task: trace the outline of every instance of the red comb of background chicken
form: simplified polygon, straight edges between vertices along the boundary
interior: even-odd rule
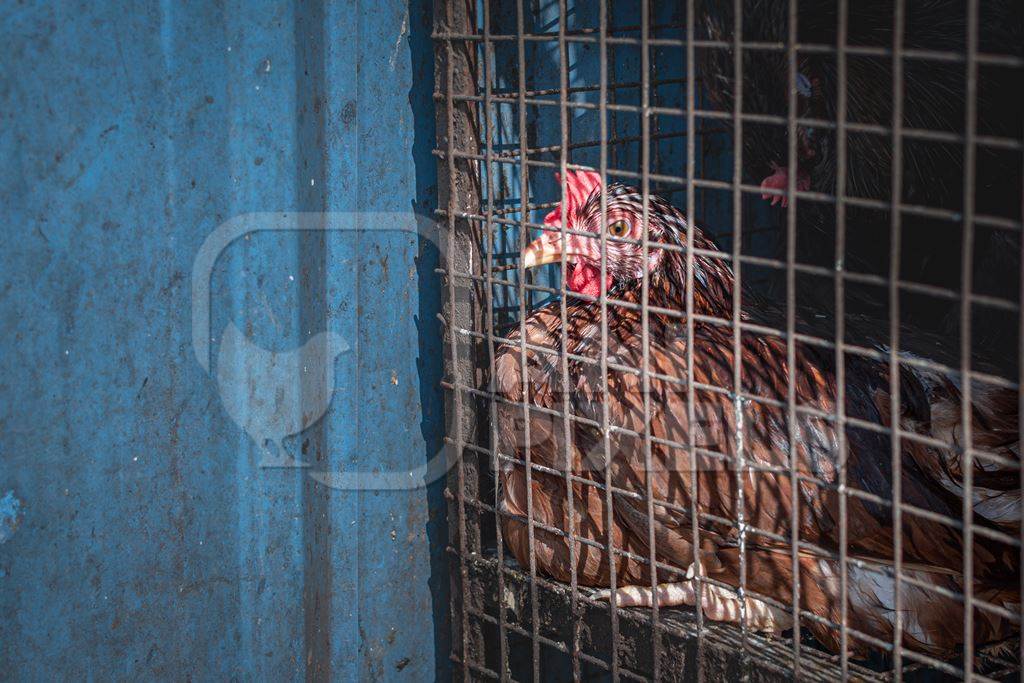
[[[583,207],[593,192],[602,186],[600,174],[591,169],[585,170],[569,170],[566,180],[566,215],[569,229],[577,229],[575,223]],[[566,285],[570,290],[594,297],[599,297],[601,292],[600,279],[600,270],[587,263],[568,263]],[[547,214],[543,224],[555,227],[561,227],[561,204]],[[561,175],[555,172],[556,179],[561,186]],[[608,287],[611,283],[611,277],[608,276]]]

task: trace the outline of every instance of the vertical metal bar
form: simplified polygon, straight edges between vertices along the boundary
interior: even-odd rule
[[[500,477],[501,465],[498,455],[498,426],[496,402],[496,370],[494,354],[494,285],[493,276],[494,232],[493,215],[494,203],[492,173],[494,169],[492,131],[492,73],[493,65],[491,55],[493,45],[490,32],[490,0],[482,0],[482,11],[484,95],[485,179],[486,203],[485,207],[486,289],[486,336],[489,380],[488,395],[490,422],[490,456],[494,474],[495,524],[497,563],[497,595],[504,596],[504,546],[502,530]],[[505,601],[498,599],[499,673],[501,680],[508,680],[509,676]]]
[[[796,44],[797,40],[798,0],[789,0],[787,46],[788,68],[787,141],[788,145],[787,220],[786,285],[787,406],[788,442],[789,447],[791,499],[790,521],[792,580],[792,615],[794,626],[793,651],[793,669],[795,678],[799,678],[801,669],[799,632],[800,626],[799,519],[799,489],[797,459],[797,444],[798,432],[796,423],[795,396],[795,365],[796,359],[795,336],[795,253],[797,199],[795,195],[798,172],[796,111],[797,107],[797,90],[796,83],[797,63]]]
[[[613,108],[609,113],[611,121],[611,137],[614,139],[629,136],[621,134],[618,122],[618,111]],[[613,145],[611,149],[611,164],[613,168],[620,169],[620,161],[618,151],[618,145]],[[615,44],[607,46],[608,53],[607,56],[613,66],[618,64],[617,54],[618,50]],[[613,105],[618,103],[618,96],[619,88],[611,88],[609,92],[610,101]],[[614,25],[614,16],[611,23]],[[613,70],[613,76],[617,76]],[[627,131],[628,133],[628,126],[626,126]]]
[[[650,15],[649,0],[641,0],[641,188],[642,198],[641,247],[643,268],[641,282],[641,336],[642,354],[641,371],[643,407],[643,443],[645,474],[645,493],[647,502],[649,559],[651,571],[651,589],[655,597],[652,603],[651,615],[652,633],[652,679],[657,682],[660,676],[660,649],[659,606],[657,598],[658,575],[655,533],[653,480],[654,470],[652,464],[650,375],[649,286],[648,258],[649,250],[650,138]]]
[[[687,444],[690,469],[691,526],[694,554],[695,609],[697,626],[697,646],[696,677],[699,682],[704,678],[705,632],[703,609],[703,568],[698,556],[701,548],[700,537],[698,499],[699,489],[696,446],[694,426],[696,422],[694,378],[694,300],[693,296],[694,244],[694,227],[695,202],[694,189],[695,159],[695,71],[694,26],[695,16],[694,5],[697,0],[686,0],[686,67],[687,71],[686,122],[687,135],[686,170],[687,185],[686,190],[686,301],[686,330]]]
[[[848,8],[848,0],[838,0],[837,55],[838,88],[837,97],[836,132],[837,170],[835,191],[836,205],[835,282],[835,378],[836,388],[835,401],[838,473],[840,541],[840,657],[841,676],[844,681],[849,677],[848,628],[848,530],[847,457],[845,399],[845,283],[846,215],[845,194],[847,179],[847,147],[846,130],[847,108],[847,63],[846,59]]]
[[[749,678],[748,637],[748,620],[746,607],[747,563],[745,504],[744,494],[746,469],[744,449],[744,402],[742,396],[742,333],[741,329],[742,285],[741,257],[742,249],[742,192],[743,136],[743,81],[742,0],[733,0],[733,56],[734,60],[733,99],[734,152],[732,200],[733,224],[732,264],[734,271],[734,280],[732,296],[732,317],[733,373],[734,447],[735,453],[734,457],[736,494],[736,519],[739,535],[738,539],[739,559],[739,584],[738,588],[741,637],[741,668],[743,679]]]
[[[570,422],[570,388],[568,364],[567,261],[567,220],[568,174],[567,170],[569,141],[568,102],[568,60],[565,28],[567,17],[566,0],[559,0],[558,39],[559,60],[560,172],[561,179],[560,196],[560,236],[561,244],[560,267],[560,315],[561,319],[560,356],[564,458],[568,521],[572,633],[570,648],[574,682],[581,679],[579,652],[580,638],[580,622],[576,543],[575,498],[572,475],[577,470],[572,458],[572,432]]]
[[[694,162],[694,178],[703,178],[705,171],[705,162],[708,155],[709,147],[708,141],[703,133],[707,125],[705,119],[699,119],[695,118],[695,129],[691,132],[701,143],[698,151],[695,141]],[[707,195],[707,187],[696,187],[695,194],[694,216],[697,216],[697,204],[699,200],[702,213],[706,209]],[[703,107],[704,102],[700,101],[700,94],[695,82],[694,97],[694,107],[695,111]],[[692,135],[688,129],[687,136]]]
[[[974,677],[973,540],[973,456],[971,352],[972,334],[972,314],[971,295],[973,279],[973,234],[975,178],[977,73],[978,29],[978,0],[969,0],[967,4],[967,33],[964,171],[963,188],[963,225],[961,307],[960,315],[961,329],[961,369],[962,391],[961,416],[964,454],[963,473],[963,496],[964,594],[964,676],[966,682]]]
[[[659,107],[662,99],[658,92],[658,85],[660,82],[658,75],[658,68],[659,60],[655,58],[650,62],[651,74],[651,78],[655,85],[650,97],[653,101],[653,107]],[[660,144],[655,144],[653,158],[653,167],[656,173],[663,173],[661,149]],[[652,118],[650,132],[652,139],[659,140],[660,126],[660,117],[655,114]],[[644,43],[643,38],[640,42]]]
[[[599,302],[601,314],[601,340],[599,364],[601,379],[602,411],[601,417],[602,439],[604,452],[606,520],[607,544],[609,563],[610,601],[610,618],[612,635],[611,672],[613,681],[619,681],[618,651],[620,643],[617,596],[617,582],[614,547],[614,529],[613,498],[611,476],[611,453],[608,390],[608,312],[607,279],[607,232],[605,228],[607,221],[607,154],[608,140],[607,117],[608,80],[607,65],[607,0],[600,0],[599,13],[599,61],[600,65],[599,104],[600,175],[602,191],[600,197],[600,285]]]
[[[464,456],[462,422],[462,399],[457,375],[459,366],[458,355],[458,341],[455,335],[456,327],[452,318],[456,309],[455,283],[456,277],[451,255],[455,253],[455,217],[457,205],[454,191],[449,185],[448,200],[448,246],[447,271],[449,302],[448,332],[451,340],[451,364],[455,388],[453,397],[454,407],[456,461],[458,486],[457,504],[459,523],[459,567],[461,583],[461,633],[462,647],[461,658],[464,679],[470,679],[468,660],[469,656],[468,635],[469,629],[468,610],[466,604],[469,588],[466,561],[466,523],[464,493],[465,487],[463,461]],[[452,43],[449,39],[446,43],[446,123],[449,184],[456,176],[454,146],[454,108],[453,93],[454,71]]]
[[[895,0],[892,66],[893,70],[892,91],[893,108],[892,135],[889,293],[890,325],[889,357],[892,495],[894,598],[893,673],[895,682],[902,680],[902,632],[903,628],[902,589],[902,451],[899,430],[901,405],[900,396],[899,352],[900,342],[900,292],[897,284],[900,276],[902,215],[901,211],[903,170],[902,165],[903,150],[902,146],[904,67],[902,54],[905,16],[904,0]]]
[[[527,521],[531,609],[531,628],[533,681],[540,680],[539,666],[540,652],[538,635],[539,623],[537,589],[537,576],[533,511],[532,471],[530,418],[530,396],[526,344],[527,332],[525,323],[527,315],[525,282],[526,271],[521,260],[519,266],[518,292],[520,337],[520,359],[524,420],[524,450],[527,509]],[[521,253],[529,243],[528,177],[528,141],[526,107],[526,72],[523,0],[516,0],[516,24],[518,68],[518,111],[520,156],[520,221],[519,232]]]
[[[1020,443],[1024,441],[1024,274],[1018,268],[1019,287],[1018,300],[1022,307],[1019,313],[1018,342],[1019,346],[1018,363],[1018,449]],[[1024,566],[1024,505],[1017,508],[1020,516],[1020,551],[1019,566]],[[1018,655],[1020,664],[1024,667],[1024,638],[1020,638]],[[1019,471],[1019,486],[1024,491],[1024,466],[1020,466]],[[1021,250],[1019,264],[1024,264],[1024,237],[1020,237],[1020,244]],[[1024,182],[1021,186],[1021,217],[1024,218]],[[1018,616],[1024,624],[1024,603],[1018,606]],[[1020,572],[1020,584],[1021,595],[1024,595],[1024,572]]]

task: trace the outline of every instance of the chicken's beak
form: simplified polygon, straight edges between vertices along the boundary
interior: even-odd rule
[[[522,253],[521,261],[524,269],[560,262],[563,251],[561,233],[556,231],[545,232],[545,233],[528,245]],[[575,261],[576,255],[572,247],[573,242],[567,236],[565,253],[567,261],[571,263]]]

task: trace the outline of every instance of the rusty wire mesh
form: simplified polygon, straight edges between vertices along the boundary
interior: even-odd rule
[[[964,3],[966,35],[962,51],[905,47],[905,0],[885,4],[894,28],[884,44],[851,44],[847,29],[853,2],[837,0],[833,43],[799,43],[801,9],[794,0],[787,7],[783,41],[749,40],[742,27],[746,1],[732,1],[734,29],[729,40],[709,38],[697,18],[700,2],[499,3],[438,2],[435,12],[436,90],[444,267],[447,407],[448,442],[455,464],[449,476],[454,658],[463,677],[507,680],[733,678],[834,680],[838,677],[898,679],[936,672],[985,680],[1016,676],[1019,654],[991,654],[974,642],[973,620],[977,611],[996,608],[972,594],[972,548],[975,534],[1021,548],[1021,539],[971,522],[973,462],[1021,467],[972,444],[971,388],[974,381],[1016,390],[1019,382],[1020,280],[976,292],[978,230],[1005,234],[1020,258],[1021,191],[978,206],[979,149],[1005,154],[1019,167],[1023,147],[1020,126],[989,130],[978,124],[979,69],[993,69],[1024,82],[1021,55],[987,53],[979,48],[979,1]],[[519,402],[527,434],[523,457],[499,450],[496,419],[495,350],[537,305],[559,297],[563,323],[572,293],[556,271],[529,277],[518,263],[519,252],[544,228],[538,217],[555,207],[563,193],[552,172],[593,166],[605,180],[632,183],[646,196],[656,192],[705,225],[722,250],[698,254],[727,262],[736,274],[731,318],[717,318],[686,309],[657,312],[678,319],[691,340],[695,321],[728,328],[735,346],[733,387],[741,387],[739,349],[743,333],[774,335],[786,341],[790,367],[786,401],[789,443],[796,443],[799,414],[837,422],[837,473],[840,539],[836,552],[799,538],[795,506],[788,543],[795,568],[800,550],[827,553],[840,567],[840,654],[829,654],[798,628],[819,616],[803,609],[797,584],[787,605],[798,627],[778,639],[738,626],[709,622],[698,609],[623,609],[595,599],[577,580],[574,557],[568,584],[548,579],[535,565],[517,566],[504,545],[496,473],[505,461],[525,466],[527,480],[538,471],[601,490],[611,515],[616,490],[606,470],[603,482],[533,463],[530,458],[530,403]],[[869,501],[890,508],[894,530],[923,511],[901,502],[902,443],[949,447],[900,425],[900,367],[942,371],[961,377],[965,503],[962,518],[941,520],[962,533],[964,552],[964,646],[960,658],[942,660],[908,649],[901,641],[900,587],[915,580],[902,574],[901,533],[894,534],[895,635],[892,642],[877,642],[846,623],[848,568],[864,561],[849,556],[846,540],[848,498]],[[799,190],[795,173],[789,174],[785,211],[770,211],[744,169],[744,133],[759,126],[784,127],[789,168],[796,168],[801,130],[828,131],[835,141],[836,179],[832,192]],[[963,126],[957,131],[907,126],[903,109],[905,68],[910,61],[960,70],[963,76]],[[948,145],[962,153],[961,201],[935,207],[904,201],[903,149],[909,144]],[[888,426],[845,415],[844,368],[850,354],[889,363],[892,400]],[[846,434],[849,427],[887,434],[891,442],[892,492],[888,499],[846,485]],[[793,357],[798,343],[825,349],[836,356],[836,412],[821,415],[795,401]],[[893,152],[889,196],[861,196],[847,191],[847,139],[855,135],[883,136]],[[846,81],[849,59],[891,59],[891,120],[850,121],[847,106],[859,91]],[[786,110],[778,114],[745,110],[744,54],[783,54],[787,62]],[[811,119],[797,114],[801,54],[829,55],[838,80],[835,120]],[[938,257],[958,266],[946,281],[927,280],[927,264],[909,252],[921,249],[917,221],[948,223],[957,238]],[[901,329],[944,317],[958,322],[959,347],[947,358],[902,345]],[[698,51],[720,51],[732,68],[732,107],[716,107],[698,71]],[[781,318],[752,322],[742,317],[740,277],[747,286],[785,303]],[[798,208],[806,204],[831,217],[829,239],[799,233]],[[739,531],[741,596],[745,587],[745,541],[766,532],[745,522],[742,495],[730,523]],[[867,312],[888,323],[877,331],[886,344],[875,344],[847,327],[848,316]],[[641,306],[643,363],[633,370],[649,389],[647,306]],[[713,454],[732,463],[741,492],[743,475],[758,467],[739,452]],[[603,295],[597,299],[606,344],[608,316],[630,304]],[[694,389],[732,391],[727,387],[700,387],[690,376],[671,377],[687,395],[693,421]],[[850,639],[868,641],[880,654],[867,660],[850,658]],[[1007,362],[993,368],[976,364],[972,342]],[[564,327],[559,357],[563,393],[570,393]],[[693,506],[689,514],[695,548],[700,546],[702,513]],[[644,499],[649,514],[672,501],[656,501],[648,490],[626,492]],[[804,324],[801,309],[828,311],[823,325]],[[560,416],[567,444],[575,417],[564,404]],[[794,490],[805,477],[791,457],[789,476]],[[652,434],[644,430],[642,457],[649,468]],[[600,376],[607,378],[609,362],[606,346],[599,359]],[[642,250],[679,248],[649,241],[645,231]],[[690,241],[683,248],[690,273],[696,249]],[[544,529],[578,541],[577,529]],[[537,521],[527,519],[531,559]],[[614,429],[605,410],[599,427],[606,436]],[[691,441],[667,445],[697,453]],[[650,392],[644,390],[644,416],[650,417]],[[635,559],[657,565],[652,537],[650,557]],[[874,231],[862,238],[868,216]]]

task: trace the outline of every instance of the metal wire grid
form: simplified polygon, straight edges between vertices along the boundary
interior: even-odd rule
[[[572,576],[568,591],[570,631],[564,643],[541,634],[539,590],[556,593],[562,587],[538,574],[534,555],[534,529],[568,537],[571,554],[577,542],[609,552],[611,537],[601,544],[527,518],[531,562],[527,574],[507,566],[501,534],[500,510],[485,500],[478,456],[486,456],[496,472],[504,460],[526,466],[528,509],[532,509],[530,478],[535,470],[565,478],[570,520],[574,519],[572,485],[578,482],[604,491],[610,531],[614,494],[643,499],[652,518],[655,505],[690,514],[694,546],[700,547],[700,522],[728,523],[739,531],[741,564],[739,592],[791,611],[795,621],[824,619],[800,608],[798,552],[809,549],[840,561],[841,624],[828,624],[840,632],[842,651],[835,661],[802,647],[798,625],[791,640],[790,673],[814,679],[834,663],[843,677],[877,675],[848,661],[850,635],[891,654],[894,679],[924,665],[949,674],[988,680],[976,672],[904,648],[901,642],[901,584],[948,593],[902,573],[900,532],[895,535],[896,623],[894,642],[885,643],[852,629],[847,623],[848,566],[871,566],[847,555],[847,496],[890,507],[898,531],[904,513],[943,522],[963,532],[964,570],[964,609],[964,662],[974,661],[973,611],[978,608],[1019,622],[1021,616],[971,595],[972,543],[975,534],[1022,548],[1021,540],[970,522],[973,459],[1022,470],[1014,462],[972,446],[970,411],[971,380],[1017,390],[1019,383],[971,367],[971,313],[977,305],[1019,315],[1019,300],[972,293],[974,225],[1020,233],[1022,221],[974,211],[975,151],[979,145],[1016,152],[1024,150],[1021,139],[977,134],[976,90],[978,65],[1024,68],[1020,57],[978,53],[978,1],[969,2],[966,53],[903,48],[904,1],[895,2],[892,47],[853,47],[846,43],[848,0],[840,0],[837,45],[797,44],[797,3],[790,2],[787,41],[779,43],[742,41],[742,1],[734,0],[733,42],[704,40],[695,37],[693,1],[686,3],[683,24],[652,25],[649,2],[640,2],[640,25],[609,27],[609,0],[600,0],[598,27],[567,30],[567,0],[558,1],[557,33],[526,30],[523,2],[516,2],[513,34],[492,34],[489,1],[483,0],[476,13],[460,3],[439,3],[434,36],[438,46],[439,157],[447,167],[440,191],[446,206],[438,212],[447,224],[446,280],[449,300],[442,321],[448,335],[449,444],[454,453],[452,529],[458,568],[454,573],[458,640],[453,657],[465,674],[510,680],[508,634],[529,637],[533,680],[541,679],[541,646],[569,656],[573,680],[581,680],[584,665],[606,670],[613,678],[662,679],[662,632],[681,634],[678,624],[666,625],[657,607],[650,610],[650,671],[629,670],[620,663],[620,619],[636,620],[636,612],[607,606],[611,643],[607,658],[581,650],[581,613],[596,605],[577,585],[575,555],[569,557]],[[797,415],[810,416],[892,436],[893,493],[889,500],[846,485],[846,429],[838,429],[838,485],[798,471],[794,454],[788,468],[774,468],[744,461],[741,437],[733,455],[696,446],[692,429],[685,445],[609,424],[607,401],[600,423],[570,413],[565,403],[560,414],[567,445],[575,422],[600,428],[604,434],[605,480],[601,482],[530,461],[529,415],[548,410],[522,402],[526,438],[524,460],[497,451],[496,405],[509,402],[495,393],[494,344],[512,341],[495,331],[495,288],[515,291],[521,337],[534,294],[561,296],[561,349],[548,349],[519,342],[522,377],[526,377],[526,352],[545,353],[559,358],[563,393],[568,394],[568,361],[594,362],[565,351],[566,304],[570,296],[599,303],[601,314],[600,374],[605,385],[609,368],[639,375],[644,387],[644,423],[649,425],[651,377],[685,387],[692,424],[695,389],[730,395],[740,418],[744,401],[785,407],[793,444]],[[496,231],[517,228],[520,249],[526,246],[531,229],[551,230],[529,218],[558,202],[530,202],[530,169],[559,169],[565,196],[566,170],[582,168],[569,162],[569,152],[597,146],[601,179],[638,181],[645,199],[641,247],[685,251],[688,281],[685,312],[649,307],[647,274],[643,277],[641,307],[603,295],[595,299],[566,289],[527,282],[521,264],[515,281],[495,275]],[[793,491],[804,481],[840,491],[840,550],[838,555],[799,538],[795,507],[788,540],[745,522],[742,497],[733,521],[654,499],[649,476],[644,494],[614,487],[610,478],[610,437],[615,432],[643,439],[645,465],[650,472],[652,443],[688,451],[696,487],[696,455],[733,463],[740,493],[743,476],[752,471],[788,473]],[[793,173],[785,190],[766,192],[788,196],[785,260],[743,254],[743,196],[766,191],[742,182],[742,145],[735,145],[731,182],[700,178],[697,144],[705,121],[731,122],[733,138],[741,139],[745,122],[782,124],[787,127],[789,167],[796,167],[798,126],[836,130],[838,171],[835,194],[797,190]],[[905,439],[948,450],[956,446],[900,428],[899,364],[960,374],[963,390],[964,520],[948,518],[901,502],[901,444]],[[733,332],[735,391],[649,371],[647,315],[652,311],[684,320],[691,340],[695,321],[723,326]],[[653,242],[647,238],[647,199],[653,182],[685,190],[686,215],[694,216],[700,190],[727,190],[732,198],[732,252],[694,249],[689,230],[685,247]],[[966,113],[963,134],[907,128],[903,121],[903,62],[908,58],[963,63],[967,75]],[[901,228],[903,215],[918,215],[963,225],[961,291],[900,279]],[[902,203],[902,141],[908,139],[961,144],[964,150],[963,211]],[[907,291],[959,302],[962,340],[959,366],[900,355],[900,296]],[[890,126],[847,122],[846,61],[852,55],[892,58],[894,115]],[[741,392],[739,352],[744,331],[785,338],[790,372],[785,403]],[[892,136],[894,158],[890,202],[846,195],[847,134],[855,132]],[[891,428],[844,415],[844,367],[847,353],[890,363]],[[891,215],[889,277],[845,270],[846,205],[885,210]],[[743,50],[783,51],[789,62],[788,116],[773,116],[743,112]],[[747,590],[744,546],[749,533],[790,543],[795,581],[788,606]],[[844,285],[848,282],[882,286],[889,292],[889,352],[846,342]],[[836,121],[797,117],[797,53],[835,54],[839,81]],[[793,371],[797,343],[834,350],[838,391],[834,415],[796,404]],[[745,265],[778,269],[786,274],[786,328],[754,324],[740,319],[740,279]],[[834,269],[796,262],[796,200],[834,203],[836,224]],[[731,263],[736,280],[731,320],[694,313],[691,281],[695,254]],[[801,273],[834,279],[836,326],[832,339],[797,332],[795,313],[796,275]],[[731,113],[699,108],[694,48],[732,49],[736,76]],[[608,307],[639,308],[643,322],[643,360],[639,369],[608,360]],[[650,142],[680,134],[651,131],[651,120],[661,115],[685,118],[686,176],[651,172]],[[557,42],[559,88],[528,88],[527,43]],[[597,44],[600,69],[597,85],[569,85],[568,47],[573,44]],[[560,143],[529,146],[527,108],[558,107]],[[609,83],[609,52],[617,46],[641,47],[641,80]],[[685,49],[686,78],[651,79],[650,48],[659,46]],[[497,618],[470,599],[471,568],[482,563],[495,570]],[[496,105],[513,104],[518,117],[518,148],[495,152],[492,140]],[[496,625],[500,652],[497,671],[476,658],[470,617]],[[514,89],[494,92],[494,45],[515,42],[518,80]],[[530,629],[512,623],[507,612],[506,583],[519,581],[529,593]],[[502,180],[502,165],[518,169],[518,206],[495,208],[495,179]],[[573,141],[569,112],[596,109],[599,123],[598,140]],[[640,172],[608,166],[608,149],[624,143],[639,143]],[[685,85],[686,108],[651,105],[651,87],[668,83]],[[695,612],[696,666],[701,671],[707,638],[728,639],[719,627],[705,623],[699,605]],[[749,631],[741,611],[738,649],[748,666],[755,641],[762,659],[774,646]],[[619,113],[640,115],[640,135],[610,136],[607,116]],[[494,518],[495,558],[484,557],[486,529],[467,517],[467,507]],[[610,552],[671,570],[656,560],[653,525],[649,525],[649,558],[638,558],[617,547]],[[618,103],[609,97],[626,87],[641,91],[640,105]],[[651,28],[680,28],[683,38],[651,38]],[[597,91],[598,103],[571,100],[569,95]],[[607,272],[607,236],[602,234],[602,282]],[[693,377],[693,345],[687,344],[687,373]],[[697,572],[696,581],[731,588]],[[542,154],[558,154],[557,162],[535,158]],[[563,206],[560,235],[568,236]],[[611,588],[616,589],[615,564],[611,562]],[[483,259],[471,257],[482,243]],[[639,38],[614,35],[639,31]]]

